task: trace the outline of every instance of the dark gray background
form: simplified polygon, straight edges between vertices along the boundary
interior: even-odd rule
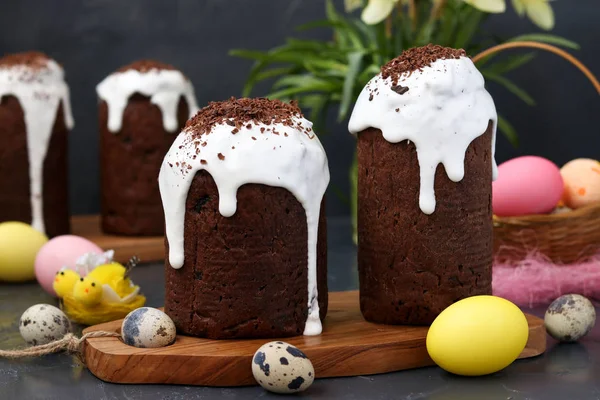
[[[94,213],[99,209],[98,158],[98,139],[95,85],[109,73],[122,65],[141,58],[154,58],[179,66],[195,84],[199,104],[239,95],[251,62],[227,56],[229,48],[267,49],[281,43],[286,36],[294,34],[293,26],[324,17],[324,0],[60,0],[0,0],[0,54],[35,49],[46,52],[64,65],[71,90],[76,125],[70,139],[71,206],[73,213]],[[541,54],[534,62],[510,76],[521,86],[529,91],[538,102],[537,107],[528,107],[503,89],[490,83],[489,88],[500,112],[510,120],[520,133],[521,147],[514,150],[503,137],[499,137],[497,156],[499,162],[518,155],[535,154],[547,157],[560,164],[577,157],[599,158],[600,135],[597,123],[599,105],[598,96],[581,73],[565,61],[549,54]],[[600,73],[600,58],[598,52],[600,4],[597,0],[561,0],[551,2],[557,16],[556,33],[579,43],[583,49],[575,53],[596,75]],[[329,157],[333,185],[344,193],[348,191],[348,168],[352,155],[354,140],[347,132],[346,125],[331,123],[323,139]],[[485,26],[486,30],[506,37],[539,31],[532,23],[516,16],[509,5],[509,13],[491,17]],[[349,212],[348,206],[329,190],[329,215],[343,215]],[[341,9],[343,0],[336,0],[336,5]],[[316,33],[327,39],[327,31]],[[258,91],[254,95],[266,93]]]

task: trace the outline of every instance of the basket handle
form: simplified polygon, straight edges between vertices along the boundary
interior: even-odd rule
[[[581,62],[573,56],[565,51],[555,46],[544,43],[541,43],[529,41],[518,41],[514,42],[510,42],[497,45],[487,49],[473,57],[472,60],[474,63],[489,55],[511,48],[535,48],[545,50],[557,54],[571,63],[584,73],[584,74],[591,82],[594,86],[597,92],[600,94],[600,84],[591,71]]]

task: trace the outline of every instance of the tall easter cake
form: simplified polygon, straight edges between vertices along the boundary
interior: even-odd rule
[[[123,67],[103,80],[96,88],[100,100],[99,111],[101,178],[102,228],[107,233],[123,235],[162,235],[164,231],[161,201],[156,177],[164,156],[188,118],[195,114],[198,109],[192,84],[182,73],[171,66],[154,61],[142,60]]]
[[[263,99],[233,99],[211,103],[188,122],[165,157],[160,173],[159,181],[166,222],[166,294],[165,311],[174,321],[180,333],[214,339],[316,335],[322,331],[321,322],[327,311],[326,230],[323,202],[329,179],[327,159],[323,147],[312,129],[312,123],[305,119],[297,105]]]
[[[51,237],[70,232],[68,197],[68,132],[74,126],[69,97],[69,89],[64,79],[64,71],[59,64],[42,53],[36,52],[28,52],[3,56],[0,60],[0,221],[14,220],[29,223],[35,228]]]
[[[358,136],[358,256],[361,310],[367,320],[380,323],[420,325],[431,323],[442,310],[457,300],[474,295],[491,294],[492,242],[491,188],[496,169],[494,158],[496,122],[497,117],[493,100],[485,89],[483,77],[463,51],[430,45],[408,50],[382,67],[381,72],[370,81],[360,94],[349,122],[349,131]]]

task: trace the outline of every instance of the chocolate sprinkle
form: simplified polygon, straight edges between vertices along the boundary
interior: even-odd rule
[[[405,86],[399,85],[394,85],[396,86],[392,86],[391,89],[392,90],[398,94],[401,95],[409,91],[409,88]]]
[[[220,160],[224,160],[225,158],[225,157],[222,153],[218,153],[218,157]]]
[[[29,52],[24,52],[20,53],[8,54],[1,58],[0,59],[0,68],[11,67],[21,65],[26,66],[34,70],[39,69],[46,67],[47,63],[50,59],[47,55],[41,52],[31,51]]]
[[[142,59],[144,60],[139,60],[124,66],[118,69],[117,72],[124,72],[130,70],[135,70],[139,72],[144,73],[153,70],[177,70],[174,66],[154,60]]]
[[[417,47],[409,49],[401,53],[400,55],[381,67],[381,74],[382,78],[386,79],[391,77],[393,85],[397,85],[399,77],[403,74],[421,70],[425,67],[429,66],[438,59],[458,59],[466,56],[466,52],[462,49],[455,49],[447,47],[443,47],[438,45],[429,44],[422,47]]]
[[[252,123],[254,124],[261,123],[266,125],[277,124],[281,124],[292,127],[294,124],[293,118],[304,118],[296,102],[286,103],[279,100],[271,100],[264,98],[243,98],[237,99],[232,96],[229,100],[218,102],[210,102],[209,105],[203,108],[192,118],[187,123],[185,129],[194,138],[210,133],[214,126],[223,123],[231,124],[232,121],[236,127],[231,133],[238,133],[242,126],[247,126]]]

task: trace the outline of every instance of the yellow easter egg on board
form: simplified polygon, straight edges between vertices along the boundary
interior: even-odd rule
[[[36,230],[29,225],[21,222],[4,222],[0,224],[0,281],[19,282],[31,280],[35,279],[34,266],[35,259],[39,249],[49,240],[44,234]]]
[[[426,344],[429,355],[437,365],[449,372],[460,375],[475,376],[490,374],[503,369],[515,361],[525,347],[528,339],[529,330],[526,318],[522,311],[515,305],[509,301],[495,296],[473,296],[457,302],[445,309],[433,322],[428,332]]]

